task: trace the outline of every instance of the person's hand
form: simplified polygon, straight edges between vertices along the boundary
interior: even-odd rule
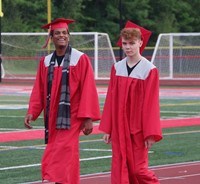
[[[152,136],[148,137],[145,141],[145,147],[148,149],[150,149],[153,145],[155,143],[154,136]]]
[[[24,126],[29,129],[33,128],[32,127],[30,124],[32,123],[32,114],[26,114],[25,118],[24,119]]]
[[[93,125],[92,120],[93,119],[87,118],[83,121],[82,126],[82,130],[85,135],[87,135],[91,134],[93,130]]]
[[[104,134],[103,139],[103,141],[107,144],[109,144],[111,142],[111,138],[110,134]]]

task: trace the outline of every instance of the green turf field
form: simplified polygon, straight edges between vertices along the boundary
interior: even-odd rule
[[[40,180],[40,161],[45,147],[43,138],[42,140],[8,142],[4,143],[0,143],[0,183],[11,184],[21,183]],[[171,128],[163,129],[163,133],[164,137],[162,141],[153,146],[149,154],[149,165],[151,166],[183,162],[200,160],[200,126],[189,126],[191,127]],[[81,174],[89,174],[99,172],[105,172],[110,170],[111,154],[111,146],[107,145],[102,142],[102,135],[92,135],[88,136],[80,136],[80,150],[81,170]],[[200,99],[161,99],[161,118],[164,119],[178,117],[195,117],[200,115]],[[24,129],[23,123],[23,119],[27,109],[16,109],[12,110],[6,109],[0,109],[0,132],[8,131],[12,131]],[[29,96],[0,96],[0,105],[8,105],[14,107],[20,106],[21,107],[27,105]],[[35,123],[34,128],[41,128],[43,124],[42,116]],[[100,97],[101,110],[103,107],[104,101],[104,97]]]

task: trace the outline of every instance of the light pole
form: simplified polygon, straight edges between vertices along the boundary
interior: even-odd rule
[[[0,83],[2,80],[2,56],[1,49],[2,51],[1,47],[2,43],[1,45],[1,18],[3,17],[2,6],[2,0],[0,0]]]
[[[47,0],[47,13],[48,23],[52,22],[51,21],[51,0]]]
[[[47,0],[47,18],[49,24],[51,21],[51,0]],[[48,47],[48,52],[50,52],[50,44],[48,43],[47,49]]]

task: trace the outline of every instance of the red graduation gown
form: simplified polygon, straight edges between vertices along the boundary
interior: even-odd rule
[[[52,84],[50,108],[49,119],[49,140],[42,159],[42,179],[65,184],[79,184],[79,135],[81,128],[81,124],[84,118],[91,118],[95,121],[100,119],[100,113],[98,97],[92,68],[90,61],[87,55],[75,49],[72,49],[70,64],[69,77],[70,97],[71,107],[70,105],[71,115],[71,128],[68,130],[56,130],[56,122],[60,93],[62,73],[62,63],[60,67],[56,64],[54,70],[54,78]],[[33,115],[33,120],[37,119],[37,118],[44,109],[44,117],[45,119],[46,105],[47,84],[48,78],[47,78],[49,62],[52,54],[42,58],[39,64],[36,79],[30,99],[28,113]]]
[[[119,62],[114,64],[111,70],[110,82],[105,103],[99,128],[106,133],[111,135],[112,145],[112,172],[111,176],[112,184],[148,184],[159,183],[154,174],[148,170],[148,150],[145,148],[144,141],[147,137],[154,135],[156,141],[162,140],[162,136],[160,124],[159,90],[159,78],[158,71],[155,66],[143,57],[141,61],[133,70],[129,76],[126,67],[126,58]]]

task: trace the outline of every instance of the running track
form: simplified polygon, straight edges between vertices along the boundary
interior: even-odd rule
[[[198,162],[192,162],[177,164],[168,165],[153,167],[151,167],[151,170],[155,172],[156,176],[158,177],[161,184],[200,184],[200,161]],[[81,184],[111,184],[110,179],[110,173],[99,173],[101,174],[89,175],[81,176]]]
[[[167,165],[150,167],[151,170],[154,171],[160,182],[160,184],[200,184],[200,161],[196,162],[191,162],[176,164]],[[82,175],[80,180],[81,180],[80,184],[111,184],[110,179],[111,177],[110,172],[106,172],[108,173],[101,173],[86,175]],[[22,184],[43,184],[42,182],[38,181],[34,182],[24,183]],[[45,182],[43,183],[47,183],[49,182]]]

